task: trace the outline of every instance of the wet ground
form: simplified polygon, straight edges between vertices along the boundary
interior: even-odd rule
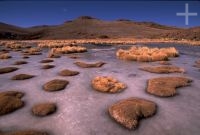
[[[145,72],[138,69],[140,66],[153,65],[159,65],[158,62],[147,63],[124,61],[117,59],[115,55],[116,50],[120,48],[127,48],[131,46],[109,46],[85,45],[89,50],[87,53],[77,54],[81,58],[77,59],[72,59],[66,56],[55,59],[53,63],[56,67],[52,69],[44,70],[40,69],[42,64],[38,62],[47,57],[47,50],[43,50],[43,55],[32,56],[26,60],[29,64],[15,66],[21,68],[14,72],[0,75],[0,91],[14,89],[26,93],[23,99],[25,102],[25,107],[7,115],[0,116],[0,130],[5,131],[25,129],[32,129],[49,131],[53,135],[136,135],[199,135],[200,129],[200,79],[200,72],[198,68],[193,67],[195,60],[200,59],[200,47],[187,46],[183,45],[152,45],[147,46],[156,47],[163,47],[174,46],[180,51],[181,57],[173,58],[169,61],[174,65],[179,66],[185,69],[186,73],[182,74],[178,73],[168,74],[157,74]],[[110,118],[108,114],[108,107],[119,100],[128,98],[131,97],[137,97],[147,99],[156,103],[158,107],[156,115],[150,118],[141,120],[139,127],[135,130],[128,130],[123,127]],[[193,82],[191,86],[178,89],[178,93],[176,96],[168,98],[161,98],[147,94],[145,91],[147,80],[154,77],[159,77],[161,76],[182,76],[192,78]],[[91,81],[94,77],[100,75],[112,76],[125,83],[129,87],[121,93],[113,94],[101,93],[92,89],[91,86]],[[31,107],[35,104],[40,102],[54,102],[57,104],[58,108],[57,112],[46,117],[34,117],[31,112]],[[67,79],[70,83],[65,90],[51,93],[45,91],[41,88],[44,83],[54,79]],[[85,69],[78,67],[73,63],[77,61],[93,62],[102,61],[108,63],[100,68]],[[0,67],[4,67],[12,65],[16,60],[21,60],[21,54],[18,52],[12,52],[11,54],[13,58],[6,60],[0,60]],[[10,80],[11,77],[20,73],[31,74],[37,76],[29,80],[17,81]],[[80,72],[79,76],[67,77],[62,77],[57,74],[63,69],[69,69],[76,70]]]

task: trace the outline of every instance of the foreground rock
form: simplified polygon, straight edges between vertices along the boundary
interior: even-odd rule
[[[17,61],[13,64],[15,65],[19,65],[26,64],[29,62],[23,61]]]
[[[5,68],[0,68],[0,74],[8,73],[13,72],[19,69],[16,67],[3,67]]]
[[[40,68],[45,69],[50,69],[55,67],[55,65],[51,65],[48,64],[44,65]]]
[[[95,68],[103,66],[105,64],[107,64],[103,62],[91,63],[77,62],[75,62],[76,65],[83,68]]]
[[[40,63],[49,63],[54,61],[50,59],[44,59],[46,60],[41,60]]]
[[[176,93],[176,88],[187,86],[189,86],[191,84],[192,80],[187,78],[181,77],[158,77],[160,78],[156,78],[148,80],[147,91],[148,93],[158,96],[165,97],[174,96]]]
[[[78,71],[74,71],[66,69],[61,71],[58,73],[58,74],[62,76],[74,76],[79,74],[79,72]]]
[[[55,112],[56,110],[56,105],[53,103],[39,103],[41,104],[37,104],[32,107],[32,113],[37,116],[46,116],[51,114]]]
[[[35,77],[34,75],[23,74],[19,74],[14,76],[10,79],[15,80],[22,80],[29,79]]]
[[[119,92],[125,89],[126,87],[126,85],[125,84],[120,82],[116,79],[111,77],[103,76],[101,77],[95,77],[92,81],[92,87],[96,90],[102,92],[114,93]]]
[[[109,113],[112,118],[119,123],[125,127],[129,129],[134,129],[138,126],[140,118],[146,118],[151,116],[155,114],[156,110],[156,105],[154,102],[143,99],[135,98],[127,98],[129,99],[122,100],[116,103],[109,107]]]
[[[15,131],[1,134],[4,135],[50,135],[46,132],[39,131],[33,130],[25,130],[21,131]]]
[[[173,47],[165,48],[160,48],[162,49],[156,48],[140,47],[132,47],[128,50],[125,50],[119,49],[116,54],[119,59],[135,61],[146,62],[161,61],[165,61],[169,59],[169,57],[175,57],[179,56],[179,52]]]
[[[20,99],[22,98],[24,94],[20,92],[14,91],[4,91],[6,92],[1,92],[0,95],[0,116],[3,115],[10,113],[24,106],[24,102]]]
[[[44,84],[43,89],[46,91],[52,92],[55,91],[59,91],[65,89],[65,87],[70,83],[66,80],[59,79],[55,79],[53,80],[52,80]]]
[[[186,71],[184,69],[176,66],[148,66],[150,67],[145,67],[139,68],[142,70],[153,73],[183,73]]]

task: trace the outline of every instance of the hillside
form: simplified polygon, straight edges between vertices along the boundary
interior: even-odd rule
[[[199,27],[188,29],[184,29],[168,26],[162,25],[152,22],[137,22],[129,20],[123,19],[112,21],[105,21],[94,18],[87,16],[83,16],[71,21],[67,21],[60,25],[48,26],[46,25],[27,28],[21,28],[16,26],[0,23],[0,39],[82,39],[105,38],[162,38],[167,38],[180,39],[184,38],[194,40],[200,40],[200,31]]]

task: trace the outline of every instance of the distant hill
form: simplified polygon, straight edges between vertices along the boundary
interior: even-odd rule
[[[0,23],[0,39],[21,39],[19,40],[28,39],[82,39],[87,38],[85,39],[94,38],[159,38],[163,38],[184,39],[182,38],[193,40],[200,40],[200,27],[196,27],[188,29],[185,29],[168,26],[163,25],[152,22],[137,22],[125,19],[120,19],[113,21],[105,21],[88,16],[82,16],[74,20],[67,21],[60,25],[56,25],[50,26],[46,25],[30,27],[31,28],[23,28],[3,23]]]

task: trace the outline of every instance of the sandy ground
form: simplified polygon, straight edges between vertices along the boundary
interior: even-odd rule
[[[26,94],[23,99],[26,102],[24,107],[10,114],[6,115],[0,117],[0,130],[7,131],[25,129],[32,129],[49,131],[53,135],[199,135],[200,129],[200,73],[198,69],[192,66],[195,60],[200,59],[200,47],[192,47],[176,45],[181,54],[180,57],[171,59],[171,64],[185,68],[187,72],[184,74],[168,74],[164,75],[145,72],[138,69],[139,66],[154,65],[158,65],[158,62],[148,63],[142,63],[118,60],[115,56],[115,52],[117,48],[125,48],[128,46],[105,46],[99,47],[92,45],[87,45],[89,52],[81,54],[77,54],[81,57],[77,60],[69,58],[66,56],[56,59],[52,64],[56,64],[56,68],[45,70],[40,69],[42,64],[38,62],[45,58],[47,50],[43,50],[43,55],[33,56],[27,60],[29,63],[25,65],[18,65],[20,69],[14,72],[0,75],[0,90],[16,89],[16,90],[24,92]],[[108,114],[108,107],[121,99],[125,99],[131,97],[137,97],[147,99],[155,102],[158,106],[156,115],[153,117],[141,120],[139,127],[135,130],[128,130],[123,127],[110,118]],[[178,95],[168,98],[161,98],[150,95],[145,92],[147,79],[160,76],[184,76],[192,78],[194,81],[191,86],[178,89]],[[109,75],[114,77],[127,84],[128,88],[123,92],[115,94],[108,94],[95,91],[91,88],[91,82],[92,78],[99,75]],[[36,117],[31,114],[31,107],[36,103],[47,101],[55,102],[57,104],[58,108],[57,112],[47,117]],[[67,79],[70,83],[65,90],[51,93],[42,90],[42,84],[53,79]],[[107,63],[101,68],[86,69],[80,68],[73,64],[74,62],[80,60],[90,62],[103,61]],[[0,67],[4,67],[9,66],[17,60],[21,60],[21,55],[17,52],[12,53],[13,58],[6,60],[0,60]],[[11,77],[20,73],[25,73],[35,75],[37,76],[29,80],[17,81],[10,80]],[[62,77],[57,74],[63,69],[70,69],[80,71],[79,75],[71,77]],[[150,45],[153,46],[172,46],[170,45]]]

